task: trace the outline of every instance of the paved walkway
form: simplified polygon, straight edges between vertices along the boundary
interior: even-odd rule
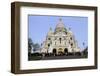
[[[47,56],[49,57],[45,57],[40,60],[47,60],[60,59],[77,59],[82,58],[86,58],[88,57],[78,56]]]

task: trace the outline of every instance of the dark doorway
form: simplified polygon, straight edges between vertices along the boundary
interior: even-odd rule
[[[56,54],[57,50],[56,52],[56,49],[53,49],[53,53]]]
[[[66,47],[64,50],[65,55],[67,53],[68,55],[68,49]]]

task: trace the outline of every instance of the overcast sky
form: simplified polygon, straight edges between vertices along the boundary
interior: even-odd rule
[[[42,16],[36,15],[38,16],[34,15],[29,15],[28,18],[28,22],[29,20],[28,25],[28,33],[29,31],[28,35],[29,33],[29,38],[31,38],[34,43],[38,43],[41,44],[45,39],[48,32],[50,28],[50,27],[54,30],[59,20],[59,18],[62,18],[62,20],[64,24],[67,29],[71,28],[71,30],[75,36],[75,40],[79,41],[78,42],[78,46],[81,48],[85,48],[83,47],[83,43],[84,41],[86,47],[88,44],[88,19],[87,17],[83,17],[69,16],[62,16],[64,17],[60,16]]]

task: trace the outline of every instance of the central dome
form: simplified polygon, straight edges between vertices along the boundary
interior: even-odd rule
[[[55,33],[62,32],[66,32],[66,28],[64,27],[64,23],[63,23],[61,18],[60,17],[58,24],[57,24],[55,29]]]
[[[64,25],[61,18],[60,17],[58,24],[57,23],[56,28],[64,28]]]

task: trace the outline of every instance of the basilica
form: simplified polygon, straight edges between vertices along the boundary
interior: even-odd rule
[[[56,53],[54,54],[64,53],[68,54],[69,53],[75,53],[80,52],[80,48],[78,46],[77,40],[75,40],[75,37],[73,33],[69,28],[65,27],[65,26],[61,18],[60,18],[58,22],[54,31],[53,31],[51,27],[46,36],[45,42],[44,40],[42,44],[41,51],[39,52],[44,53],[46,54],[47,53]]]

